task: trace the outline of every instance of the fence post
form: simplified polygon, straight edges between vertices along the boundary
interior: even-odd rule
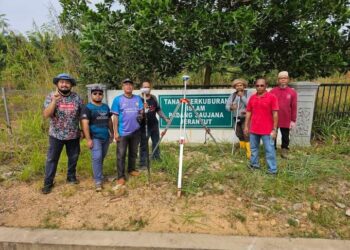
[[[316,95],[319,85],[318,83],[308,82],[296,82],[289,85],[295,89],[298,95],[297,112],[297,117],[296,128],[293,130],[291,130],[291,138],[290,140],[292,145],[305,146],[310,146],[311,134],[313,119],[316,97]]]
[[[5,92],[5,88],[3,86],[2,88],[2,97],[4,104],[5,111],[6,117],[6,122],[7,128],[9,129],[11,136],[12,134],[12,127],[11,127],[9,115],[8,110],[6,98]]]

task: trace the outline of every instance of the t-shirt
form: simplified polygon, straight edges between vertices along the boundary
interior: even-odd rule
[[[147,104],[148,104],[147,121],[147,125],[150,127],[158,127],[158,120],[156,116],[157,112],[161,110],[158,102],[155,96],[151,95],[152,96],[148,99],[146,99]],[[145,125],[145,121],[144,119],[140,127],[144,127]],[[144,99],[141,97],[142,102],[144,102]]]
[[[137,119],[140,113],[143,108],[143,104],[141,99],[139,96],[133,95],[131,97],[127,97],[124,95],[120,95],[115,98],[112,105],[111,110],[112,114],[118,115],[119,120],[118,127],[118,132],[120,136],[124,136],[129,135],[139,129],[140,125]]]
[[[92,103],[88,103],[82,110],[81,119],[85,119],[89,120],[89,127],[91,138],[95,139],[108,140],[110,135],[109,134],[109,120],[111,116],[110,110],[108,106],[109,105],[103,104],[99,106]]]
[[[278,111],[279,109],[277,98],[272,94],[267,92],[260,96],[256,94],[251,96],[248,102],[247,111],[251,113],[250,134],[251,133],[262,135],[266,135],[270,134],[273,129],[273,111]]]
[[[80,136],[79,122],[80,114],[83,104],[82,99],[75,92],[71,92],[70,96],[61,96],[61,98],[56,101],[56,107],[53,116],[50,118],[49,135],[57,139],[62,140],[70,140],[79,138]],[[55,92],[51,92],[46,98],[44,104],[44,108],[48,107],[54,97]]]
[[[295,90],[289,87],[283,88],[279,87],[275,87],[269,92],[276,96],[278,100],[279,107],[278,116],[278,127],[285,128],[289,128],[290,126],[291,121],[296,122],[297,110],[297,94]]]

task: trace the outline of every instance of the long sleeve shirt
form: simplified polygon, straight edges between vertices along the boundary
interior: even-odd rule
[[[278,127],[283,128],[290,128],[290,123],[292,122],[296,122],[297,114],[297,94],[295,90],[289,87],[283,88],[279,87],[275,87],[269,92],[276,96],[278,100],[279,105],[278,118]]]

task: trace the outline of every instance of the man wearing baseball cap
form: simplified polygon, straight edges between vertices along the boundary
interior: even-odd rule
[[[131,79],[128,78],[122,81],[122,88],[124,92],[122,95],[116,97],[113,101],[111,109],[113,125],[114,137],[117,143],[117,184],[115,188],[119,188],[125,184],[126,177],[125,172],[125,164],[127,149],[128,151],[128,167],[127,171],[129,176],[137,176],[140,174],[136,169],[136,162],[138,147],[140,140],[141,133],[140,130],[140,125],[143,114],[143,104],[141,98],[138,96],[133,94],[134,85]]]
[[[81,118],[83,129],[84,134],[87,141],[87,147],[91,150],[93,175],[94,177],[96,191],[98,192],[102,191],[103,173],[103,165],[104,159],[107,153],[110,141],[113,136],[113,129],[110,110],[107,104],[102,103],[104,91],[100,84],[96,84],[91,87],[91,101],[84,108],[81,115]]]
[[[278,118],[278,127],[281,132],[282,139],[282,143],[281,147],[282,149],[281,153],[281,157],[287,159],[289,158],[289,139],[290,129],[294,129],[296,125],[297,109],[297,95],[296,91],[288,86],[289,80],[289,75],[287,71],[282,71],[278,73],[278,78],[277,80],[278,86],[273,88],[270,92],[276,96],[278,100],[279,105]],[[276,147],[276,139],[275,141],[275,149]]]
[[[71,184],[78,184],[79,182],[76,177],[76,167],[80,151],[80,137],[79,118],[83,102],[76,92],[72,92],[72,87],[76,85],[75,79],[68,74],[62,73],[53,78],[53,82],[56,86],[56,90],[48,95],[45,100],[43,113],[44,117],[50,119],[49,136],[49,148],[47,153],[47,157],[45,169],[45,175],[44,186],[41,193],[46,194],[50,193],[53,187],[57,166],[63,147],[65,146],[68,159],[67,182]]]

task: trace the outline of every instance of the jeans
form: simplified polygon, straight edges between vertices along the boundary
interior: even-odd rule
[[[109,139],[105,140],[99,139],[93,139],[93,148],[91,149],[92,157],[92,163],[94,178],[96,184],[102,184],[103,178],[103,162],[108,150],[109,146]]]
[[[255,168],[259,168],[259,151],[260,139],[262,139],[265,151],[266,163],[268,167],[268,171],[272,173],[276,173],[277,171],[276,155],[275,152],[274,141],[271,137],[270,135],[260,135],[251,133],[250,136],[251,155],[250,164]]]
[[[290,140],[289,136],[290,130],[289,128],[279,128],[279,129],[281,132],[281,138],[282,142],[281,147],[283,149],[289,149],[289,144]],[[277,149],[277,142],[275,139],[275,149]],[[276,137],[277,139],[277,136]]]
[[[151,154],[159,141],[160,137],[159,130],[157,126],[153,126],[155,127],[148,127],[148,136],[146,139],[146,133],[144,128],[141,133],[140,152],[140,166],[146,166],[147,160],[147,153]],[[152,160],[155,159],[160,159],[160,151],[158,146],[152,158]],[[152,145],[152,152],[147,152],[148,146],[148,142],[150,137],[151,137]]]
[[[60,140],[50,136],[49,139],[49,148],[47,153],[47,157],[45,169],[45,176],[44,185],[52,185],[54,180],[60,155],[65,144],[66,147],[66,152],[68,159],[67,180],[72,180],[76,179],[76,167],[80,152],[80,140],[79,138],[71,140]]]
[[[118,179],[125,178],[125,167],[126,153],[128,149],[128,171],[129,173],[135,170],[138,146],[139,146],[141,133],[139,129],[131,134],[125,136],[121,136],[117,142],[117,171]]]

